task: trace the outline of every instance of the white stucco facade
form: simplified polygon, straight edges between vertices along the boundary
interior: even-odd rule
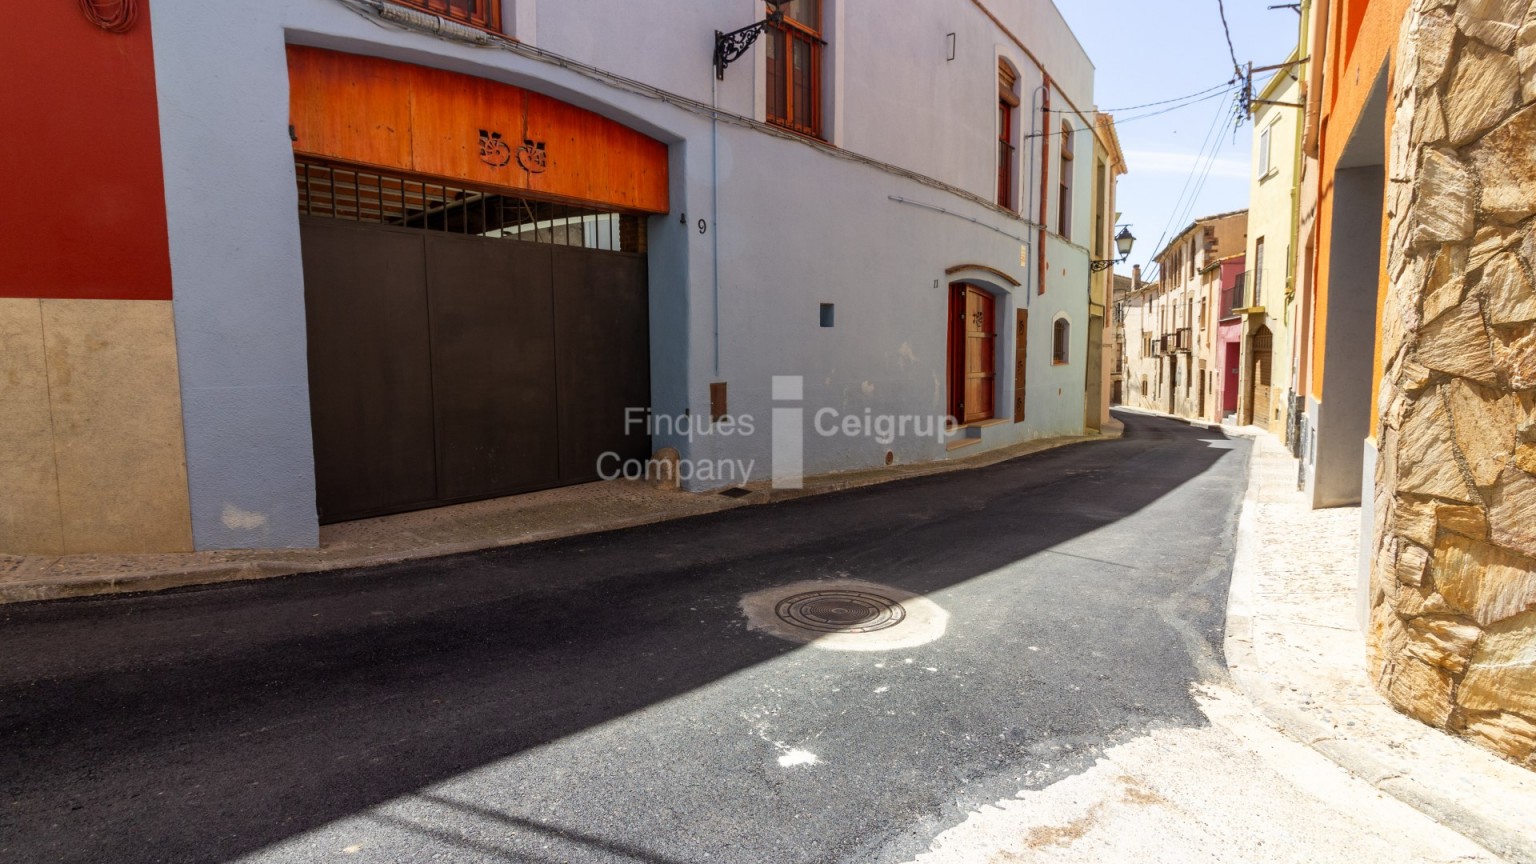
[[[364,4],[331,0],[155,0],[153,26],[193,530],[197,548],[311,546],[318,538],[306,360],[306,329],[285,46],[297,44],[396,60],[508,83],[591,110],[668,144],[671,211],[648,225],[652,411],[666,415],[709,416],[711,383],[728,383],[730,413],[758,419],[753,436],[655,436],[654,447],[675,447],[686,460],[733,458],[754,463],[753,481],[770,476],[773,376],[803,377],[804,471],[813,474],[886,464],[949,458],[944,440],[910,435],[886,444],[869,437],[815,434],[811,417],[825,407],[846,415],[944,415],[948,289],[957,279],[981,286],[997,299],[997,423],[979,430],[981,449],[1083,430],[1093,158],[1073,159],[1071,226],[1058,225],[1060,134],[1029,136],[1067,122],[1080,155],[1093,154],[1091,64],[1050,0],[938,0],[901,6],[825,0],[824,143],[764,126],[765,72],[761,46],[748,51],[717,83],[711,64],[712,37],[763,17],[757,1],[504,0],[502,29],[518,43],[481,46],[380,22]],[[996,206],[999,59],[1019,70],[1018,200],[1027,216]],[[1029,310],[1025,420],[1014,423],[1014,312]],[[1063,316],[1074,324],[1067,363],[1052,363],[1051,322]],[[835,326],[820,327],[818,309],[835,304]]]

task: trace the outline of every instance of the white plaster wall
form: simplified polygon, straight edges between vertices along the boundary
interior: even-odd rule
[[[653,406],[657,413],[707,415],[709,382],[729,382],[732,414],[756,414],[760,434],[750,438],[655,439],[692,456],[756,459],[755,478],[768,476],[771,375],[805,375],[807,418],[823,404],[849,413],[942,414],[948,266],[974,262],[1011,273],[1024,287],[993,284],[999,296],[998,413],[1011,414],[1014,309],[1031,309],[1027,422],[989,428],[985,446],[1081,430],[1089,261],[1084,248],[1048,238],[1046,292],[1036,292],[1037,236],[1023,220],[968,198],[808,143],[722,122],[545,62],[379,26],[332,0],[158,0],[154,34],[195,543],[200,549],[313,545],[317,538],[309,417],[302,274],[290,144],[285,42],[309,44],[464,72],[537,90],[621,121],[670,144],[672,213],[650,220]],[[991,198],[997,45],[1010,45],[968,0],[936,0],[910,15],[880,15],[874,4],[827,0],[843,23],[839,136],[848,148]],[[517,0],[508,19],[538,46],[708,103],[715,80],[709,63],[713,32],[753,20],[752,0],[584,0],[576,4]],[[1011,26],[1018,35],[1040,38],[1054,78],[1078,88],[1073,97],[1085,109],[1091,101],[1091,67],[1048,2],[996,2],[997,14],[1034,15]],[[806,469],[812,473],[880,465],[888,448],[903,462],[945,457],[943,444],[927,438],[888,446],[864,439],[807,437]],[[760,106],[760,47],[729,70],[719,95],[721,107],[750,114]],[[1092,147],[1079,141],[1075,237],[1087,237]],[[1072,363],[1050,366],[1050,322],[1063,311],[1073,322]],[[974,76],[975,104],[939,98],[963,83],[921,84],[940,74]],[[970,33],[953,66],[943,58],[944,27]],[[836,303],[836,327],[817,327],[818,303]],[[931,86],[930,105],[887,97]],[[224,521],[228,506],[265,518]],[[1021,57],[1020,72],[1038,84],[1038,73]],[[893,196],[946,209],[948,214],[893,200]]]

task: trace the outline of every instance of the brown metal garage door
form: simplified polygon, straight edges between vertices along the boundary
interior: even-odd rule
[[[348,174],[348,182],[311,183],[300,195],[317,497],[320,520],[327,523],[493,497],[597,479],[597,461],[605,451],[642,459],[650,452],[649,436],[626,427],[626,410],[649,406],[648,304],[645,254],[622,250],[621,229],[633,237],[637,227],[616,214],[595,216],[525,201],[462,194],[460,190],[394,188],[367,174],[360,180]]]

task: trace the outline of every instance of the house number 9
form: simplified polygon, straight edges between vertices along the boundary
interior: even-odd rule
[[[707,233],[707,222],[703,219],[699,219],[697,224],[698,232],[702,235]]]

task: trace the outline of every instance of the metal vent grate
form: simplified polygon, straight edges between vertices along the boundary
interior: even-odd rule
[[[302,215],[449,233],[619,252],[640,253],[646,252],[646,216],[521,197],[379,172],[296,159],[298,209]]]

